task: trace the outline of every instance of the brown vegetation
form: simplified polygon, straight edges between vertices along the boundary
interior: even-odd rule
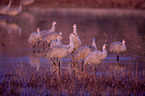
[[[73,75],[65,71],[63,71],[60,73],[64,75],[56,74],[51,74],[49,71],[45,72],[35,72],[27,73],[22,69],[18,69],[15,74],[7,73],[0,76],[0,95],[13,95],[17,96],[24,95],[70,95],[81,95],[79,94],[87,95],[87,94],[92,96],[93,95],[106,95],[106,94],[108,91],[110,95],[141,95],[145,94],[145,79],[143,75],[134,76],[133,74],[128,72],[126,75],[107,74],[93,75],[95,74],[80,73],[81,75],[79,76]]]

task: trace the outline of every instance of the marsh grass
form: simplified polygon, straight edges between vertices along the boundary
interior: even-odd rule
[[[23,95],[72,95],[120,95],[141,95],[145,94],[145,81],[144,74],[140,74],[134,73],[130,71],[123,73],[97,74],[89,74],[86,72],[81,72],[81,70],[79,74],[78,70],[79,75],[77,74],[73,74],[69,72],[66,70],[58,70],[54,73],[50,72],[49,70],[43,71],[32,71],[28,73],[21,65],[21,68],[17,68],[15,69],[15,73],[8,73],[8,72],[1,75],[0,80],[0,95],[16,95],[14,96]],[[99,71],[98,67],[96,71]],[[95,71],[93,71],[89,73],[93,73]]]

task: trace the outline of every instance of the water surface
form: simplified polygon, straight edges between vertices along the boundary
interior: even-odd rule
[[[42,44],[38,46],[39,51],[34,52],[31,45],[28,42],[28,38],[30,33],[36,31],[36,27],[40,27],[40,30],[46,30],[51,28],[51,24],[53,21],[57,21],[56,31],[62,30],[64,37],[62,41],[65,45],[69,43],[68,35],[72,32],[72,25],[75,24],[77,25],[77,31],[82,43],[82,46],[87,45],[91,45],[92,38],[96,38],[96,42],[98,50],[102,50],[102,46],[106,43],[109,46],[112,42],[117,41],[121,41],[124,39],[128,42],[126,43],[127,47],[127,51],[120,54],[120,59],[119,64],[116,60],[116,54],[109,52],[107,48],[108,56],[100,64],[96,66],[99,70],[95,74],[101,74],[120,73],[128,71],[134,72],[138,72],[144,75],[144,61],[145,63],[144,56],[144,43],[145,35],[144,37],[145,27],[144,29],[145,23],[145,14],[144,10],[132,10],[110,9],[73,9],[57,8],[55,9],[39,8],[33,7],[35,8],[28,8],[23,10],[19,15],[15,17],[5,16],[0,16],[0,41],[4,43],[6,47],[0,46],[0,73],[10,72],[14,72],[15,68],[18,68],[22,66],[27,70],[39,71],[42,70],[52,70],[53,65],[50,60],[42,57],[43,53],[42,48]],[[62,59],[63,64],[61,65],[61,69],[67,70],[71,71],[71,60],[70,55]]]

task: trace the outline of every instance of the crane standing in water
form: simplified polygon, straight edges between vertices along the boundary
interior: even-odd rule
[[[57,36],[57,40],[53,40],[50,44],[50,48],[51,47],[58,45],[61,45],[62,43],[61,39],[58,37]]]
[[[44,57],[49,58],[59,58],[59,68],[61,63],[62,63],[61,58],[63,58],[69,54],[73,51],[74,47],[73,37],[75,36],[72,32],[69,36],[70,41],[69,45],[71,46],[68,48],[64,47],[61,45],[57,45],[52,47],[48,47],[45,51],[44,53]],[[51,59],[54,64],[55,64],[52,59]]]
[[[37,47],[39,40],[40,42],[42,38],[40,32],[40,28],[38,27],[36,31],[37,32],[32,32],[29,36],[28,41],[31,45],[32,43],[33,48]]]
[[[84,59],[88,56],[88,54],[92,52],[97,49],[96,43],[95,42],[95,38],[92,39],[92,44],[93,45],[89,46],[88,45],[80,47],[79,49],[74,52],[74,61],[76,61]]]
[[[75,35],[73,38],[74,45],[74,49],[73,52],[78,49],[81,45],[81,41],[77,33],[77,27],[75,23],[73,26],[73,32]]]
[[[54,21],[53,20],[51,29],[47,30],[44,30],[39,33],[42,35],[42,36],[46,34],[47,33],[55,32],[55,25],[58,24]]]
[[[59,38],[61,41],[63,39],[62,32],[53,32],[49,33],[46,33],[46,34],[42,36],[42,42],[45,44],[46,41],[49,45],[47,46],[50,47],[50,43],[54,40],[57,40]],[[45,48],[45,45],[43,45],[43,48]]]
[[[98,64],[104,59],[107,57],[107,51],[106,50],[107,46],[105,43],[102,48],[103,52],[102,52],[98,50],[96,50],[92,52],[86,57],[84,62],[85,64],[86,67],[88,64]]]
[[[110,52],[114,52],[117,53],[117,61],[119,61],[119,53],[121,52],[125,52],[127,49],[126,44],[125,46],[126,41],[124,40],[121,41],[123,42],[115,42],[111,43],[110,47],[109,48]]]

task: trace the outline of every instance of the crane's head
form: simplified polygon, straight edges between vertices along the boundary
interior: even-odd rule
[[[40,31],[40,27],[37,27],[37,31],[35,32],[39,33]]]
[[[59,35],[63,37],[63,35],[62,31],[59,31]]]
[[[107,49],[107,44],[104,44],[103,47],[103,49]]]
[[[76,24],[73,24],[73,28],[76,28]]]
[[[126,43],[125,39],[123,39],[122,42],[124,45]]]
[[[74,33],[70,33],[69,38],[76,36]]]
[[[55,25],[57,24],[54,20],[52,24]]]

